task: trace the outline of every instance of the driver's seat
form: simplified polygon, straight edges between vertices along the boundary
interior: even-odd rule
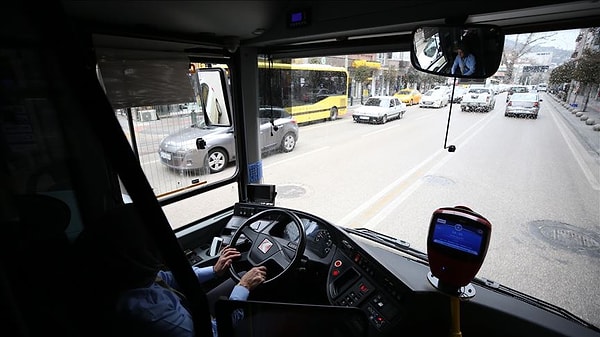
[[[74,242],[74,265],[77,272],[74,276],[77,286],[74,290],[76,305],[80,307],[78,314],[85,335],[92,336],[135,336],[117,315],[115,311],[118,295],[122,290],[131,285],[148,279],[148,283],[156,277],[155,269],[159,264],[158,252],[146,232],[136,207],[132,204],[124,204],[108,210],[100,217],[87,225]]]

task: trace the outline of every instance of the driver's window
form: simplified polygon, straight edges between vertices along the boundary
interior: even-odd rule
[[[202,64],[192,65],[185,54],[180,60],[169,55],[117,55],[111,52],[98,59],[98,78],[105,90],[107,97],[122,128],[156,197],[164,204],[169,204],[171,199],[182,194],[191,194],[210,185],[233,177],[238,173],[234,135],[231,131],[231,113],[227,83],[226,67],[203,68]],[[181,204],[193,201],[193,206],[185,207],[186,212],[170,212],[171,207],[163,207],[173,227],[179,227],[204,216],[231,206],[238,200],[237,188],[219,188],[211,197],[205,196],[189,197],[177,202]],[[127,192],[123,191],[125,201],[129,201]],[[98,54],[103,55],[103,51],[99,50]]]

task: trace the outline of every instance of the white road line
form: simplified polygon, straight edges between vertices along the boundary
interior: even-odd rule
[[[404,125],[400,124],[394,124],[396,125],[391,125],[387,127],[383,128],[379,128],[375,131],[367,133],[361,136],[362,137],[364,138],[372,136],[382,132],[388,131],[395,128],[401,127]]]
[[[303,154],[281,160],[279,160],[273,163],[264,166],[263,168],[268,168],[276,166],[280,164],[295,160],[312,154],[326,150],[330,148],[330,146],[326,146],[321,148],[310,151]]]
[[[365,224],[365,228],[375,229],[377,225],[387,217],[413,193],[417,188],[421,186],[423,182],[422,179],[418,179],[401,193],[401,194],[380,211]],[[466,144],[486,126],[492,119],[491,114],[490,117],[481,120],[460,135],[457,140],[467,137],[465,139],[460,141],[461,145]],[[450,160],[453,159],[453,156],[446,156],[430,169],[425,175],[425,176],[434,174],[436,172]],[[470,131],[477,126],[479,128],[472,132]],[[441,149],[437,154],[442,153]]]
[[[417,171],[447,150],[440,149],[388,186],[372,197],[336,223],[341,226],[345,226],[361,213],[374,205],[384,196],[392,191],[400,185]],[[373,217],[364,227],[373,228],[378,224],[411,194],[415,191],[422,182],[420,178],[407,188],[395,199]],[[486,118],[482,119],[473,125],[458,136],[456,140],[461,140],[462,144],[466,143],[480,131],[486,125],[491,121],[492,114]],[[440,166],[444,165],[452,156],[447,156],[432,168],[430,172],[437,170]],[[471,132],[475,127],[480,127],[476,132]],[[467,137],[464,141],[460,139]]]
[[[600,190],[600,184],[597,179],[586,164],[581,153],[585,153],[586,152],[582,147],[578,141],[574,139],[574,135],[570,132],[567,132],[568,129],[564,121],[557,117],[554,112],[550,114],[557,125],[558,129],[571,151],[579,166],[583,172],[586,178],[594,190]],[[555,105],[551,105],[556,113],[557,109]]]

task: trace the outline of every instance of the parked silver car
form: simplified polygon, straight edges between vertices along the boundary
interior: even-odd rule
[[[507,104],[506,103],[505,116],[508,117],[512,116],[532,118],[536,119],[540,108],[540,103],[542,100],[538,93],[532,92],[526,93],[516,93],[512,94]]]
[[[235,161],[236,156],[233,127],[227,126],[207,125],[202,121],[198,123],[169,135],[160,142],[158,153],[162,164],[172,169],[184,171],[207,169],[209,173],[216,173],[225,169],[229,163]],[[259,111],[261,148],[263,152],[278,150],[282,152],[290,152],[295,148],[299,135],[299,126],[288,112],[281,108],[260,107]]]

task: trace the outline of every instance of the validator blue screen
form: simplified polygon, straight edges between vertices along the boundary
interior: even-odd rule
[[[482,229],[455,223],[446,219],[438,218],[435,225],[432,242],[466,253],[477,256],[481,253],[481,246],[484,233]]]

